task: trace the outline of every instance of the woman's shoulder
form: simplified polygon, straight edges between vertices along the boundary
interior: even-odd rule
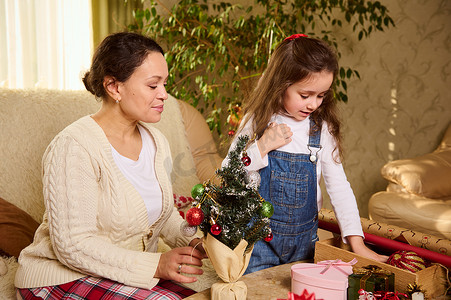
[[[89,114],[77,120],[70,124],[57,134],[49,145],[55,147],[56,145],[68,143],[66,141],[71,141],[83,146],[85,148],[90,148],[94,145],[98,144],[99,145],[107,143],[107,139],[100,126],[93,120]]]
[[[97,129],[100,128],[94,120],[90,115],[85,116],[79,119],[70,124],[62,130],[59,134],[62,135],[74,135],[83,134],[88,131],[88,132],[92,132]]]

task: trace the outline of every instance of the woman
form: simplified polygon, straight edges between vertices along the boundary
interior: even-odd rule
[[[100,299],[104,295],[123,298],[146,299],[165,295],[167,299],[181,299],[185,291],[179,286],[173,286],[183,293],[176,293],[158,284],[160,279],[189,283],[197,279],[180,273],[201,275],[201,259],[206,257],[202,247],[195,247],[199,239],[190,240],[178,230],[183,220],[174,207],[170,176],[172,164],[168,142],[160,132],[146,123],[154,123],[160,120],[167,94],[165,87],[168,75],[168,69],[161,47],[153,40],[135,33],[117,33],[109,36],[100,44],[93,57],[91,69],[85,74],[83,81],[88,91],[102,100],[101,108],[95,114],[83,117],[66,128],[56,136],[45,151],[43,159],[43,177],[45,209],[43,222],[36,233],[33,244],[23,250],[19,259],[20,266],[16,274],[15,285],[23,299],[34,299],[39,295],[52,298],[73,297]],[[156,253],[159,235],[174,249],[165,253]]]

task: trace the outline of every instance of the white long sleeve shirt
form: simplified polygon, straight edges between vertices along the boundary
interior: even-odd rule
[[[335,215],[336,215],[343,239],[346,242],[345,236],[356,235],[363,236],[359,213],[355,197],[352,189],[344,171],[342,164],[335,162],[333,158],[338,153],[333,153],[335,146],[335,141],[332,135],[329,133],[327,124],[323,124],[321,132],[321,151],[316,148],[311,148],[312,152],[318,156],[316,167],[317,171],[317,196],[318,210],[321,209],[323,202],[320,184],[321,176],[323,176],[327,192],[329,194]],[[311,154],[307,146],[309,138],[310,118],[300,121],[278,114],[274,114],[270,121],[280,124],[287,124],[293,133],[292,140],[290,143],[279,148],[277,150],[290,153],[296,153]],[[257,143],[253,143],[248,147],[246,151],[251,160],[251,164],[246,168],[250,171],[256,171],[268,166],[268,156],[266,155],[262,158]],[[234,139],[230,148],[233,149],[236,145],[238,136],[247,134],[249,137],[253,137],[252,120],[250,120]],[[227,164],[228,157],[223,161],[223,165]]]

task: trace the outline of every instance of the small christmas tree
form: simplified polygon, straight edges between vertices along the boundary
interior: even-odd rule
[[[220,178],[221,186],[214,185],[210,181],[194,186],[192,190],[192,196],[196,199],[193,203],[193,207],[188,211],[186,217],[187,227],[199,226],[205,236],[209,233],[224,244],[233,250],[244,238],[248,243],[247,250],[256,242],[262,239],[269,241],[273,238],[269,224],[269,219],[273,213],[273,208],[271,204],[263,199],[258,192],[260,177],[258,172],[247,172],[243,166],[249,165],[250,159],[245,152],[250,138],[245,135],[239,137],[236,146],[228,155],[228,165],[216,171],[216,175]]]

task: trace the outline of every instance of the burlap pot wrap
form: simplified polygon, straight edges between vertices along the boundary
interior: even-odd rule
[[[248,242],[242,239],[238,246],[233,250],[228,247],[209,234],[208,233],[203,244],[204,247],[212,264],[218,275],[223,281],[222,283],[214,283],[211,288],[211,300],[239,300],[246,299],[247,293],[247,287],[244,282],[238,280],[246,270],[252,253],[253,247],[246,253],[245,252]]]

